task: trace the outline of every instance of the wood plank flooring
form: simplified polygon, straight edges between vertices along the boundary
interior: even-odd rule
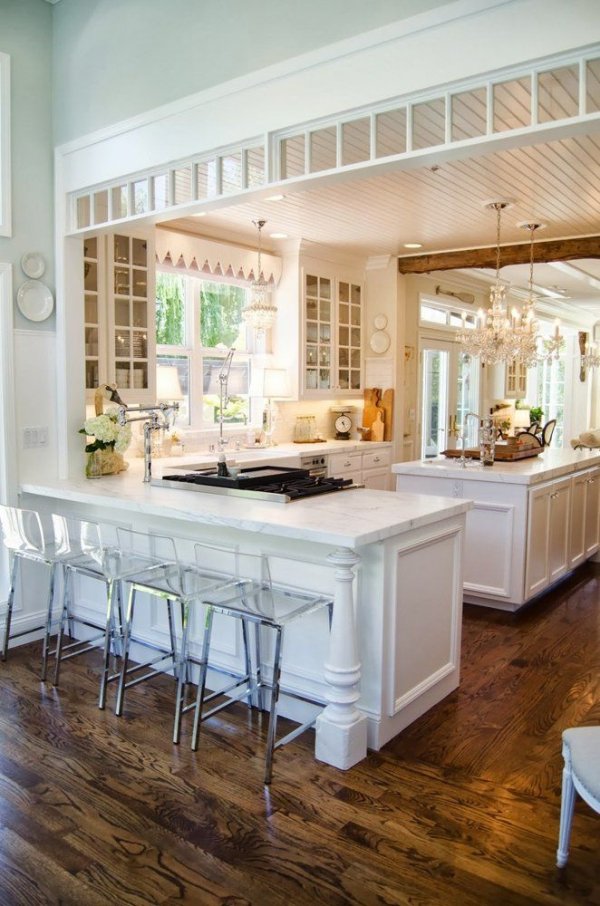
[[[0,906],[55,904],[70,906],[216,904],[223,906],[303,906],[307,904],[445,904],[465,906],[530,906],[534,904],[600,904],[600,817],[579,801],[575,812],[570,863],[562,872],[555,868],[562,764],[560,736],[565,726],[600,723],[600,567],[588,564],[530,609],[517,616],[466,606],[463,630],[463,669],[460,689],[356,768],[344,773],[314,761],[312,731],[277,753],[272,788],[262,786],[264,725],[241,704],[205,723],[199,753],[189,750],[189,723],[180,747],[170,744],[174,683],[164,677],[131,690],[124,719],[96,709],[98,657],[89,655],[64,664],[59,691],[38,681],[40,645],[13,649],[0,671]]]

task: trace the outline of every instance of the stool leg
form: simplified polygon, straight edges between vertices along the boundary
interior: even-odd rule
[[[55,580],[55,576],[57,564],[53,562],[50,566],[49,589],[48,593],[47,612],[46,627],[43,646],[42,660],[41,679],[42,683],[46,681],[50,643],[50,639],[52,623],[52,616]]]
[[[575,789],[573,783],[570,764],[565,764],[563,771],[559,836],[559,840],[557,852],[557,865],[560,869],[567,864],[569,853],[569,844],[575,799]]]
[[[270,784],[272,777],[272,764],[276,733],[277,717],[277,707],[280,685],[281,661],[282,639],[282,627],[275,627],[276,636],[273,669],[273,678],[271,690],[271,703],[267,742],[265,772],[265,784]]]
[[[122,581],[118,580],[116,584],[116,619],[113,611],[111,634],[112,638],[112,652],[115,657],[120,657],[122,654],[123,628],[123,604]]]
[[[206,678],[208,663],[208,658],[212,628],[213,614],[213,607],[207,606],[200,666],[200,672],[198,685],[193,728],[191,749],[196,751],[198,747],[198,742],[205,694]]]
[[[18,562],[18,557],[14,554],[10,574],[10,586],[7,604],[7,611],[2,651],[2,660],[6,662],[7,656],[11,625],[15,592],[17,572]]]
[[[256,666],[256,678],[257,700],[257,706],[260,711],[264,710],[264,698],[262,676],[262,665],[261,640],[260,635],[261,627],[259,623],[255,623],[255,644]]]
[[[247,702],[249,710],[253,707],[255,700],[255,684],[251,661],[249,643],[247,621],[242,617],[242,633],[244,650],[245,668],[248,689],[247,692]]]
[[[132,584],[130,588],[126,620],[124,625],[123,644],[122,666],[119,680],[115,712],[116,716],[121,716],[123,712],[125,689],[128,668],[129,642],[130,633],[134,612],[136,590]]]
[[[117,586],[116,594],[118,595],[118,581],[109,578],[106,582],[106,598],[107,604],[104,639],[102,671],[101,675],[100,684],[99,700],[98,705],[99,709],[104,710],[106,705],[108,679],[110,671],[110,660],[113,636],[114,634],[114,612],[115,586]]]
[[[173,659],[174,671],[174,677],[177,682],[177,673],[178,669],[177,664],[176,636],[175,635],[172,609],[173,601],[170,597],[167,601],[167,610],[170,641],[171,648],[170,649],[170,655]]]
[[[178,679],[177,685],[175,717],[174,721],[173,740],[173,744],[179,744],[180,740],[182,711],[185,704],[185,688],[188,681],[188,660],[187,653],[189,618],[189,603],[182,603],[181,613],[182,627],[182,631],[180,655],[177,673]]]
[[[70,616],[70,590],[72,578],[71,570],[66,566],[63,570],[63,590],[62,607],[58,629],[55,652],[55,668],[53,682],[53,686],[58,686],[60,670],[65,622]],[[73,622],[69,618],[69,630],[71,638],[73,637]]]

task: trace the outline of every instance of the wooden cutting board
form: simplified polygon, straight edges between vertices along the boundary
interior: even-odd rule
[[[387,389],[383,391],[381,399],[381,406],[384,411],[383,419],[384,421],[384,441],[392,441],[393,416],[394,396],[394,389]]]
[[[517,450],[514,448],[503,448],[496,446],[494,457],[496,461],[508,462],[515,461],[536,456],[540,453],[542,448],[531,448],[524,450]],[[461,449],[444,450],[442,454],[448,458],[460,458],[462,454]],[[465,451],[466,458],[479,459],[480,453],[478,449],[472,448]]]
[[[380,401],[381,397],[381,390],[378,388],[369,388],[364,390],[364,400],[363,419],[362,426],[365,428],[371,428],[377,416],[378,411],[381,409]],[[385,422],[385,414],[382,410],[382,416]]]

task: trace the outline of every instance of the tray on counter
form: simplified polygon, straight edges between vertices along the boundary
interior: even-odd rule
[[[504,448],[496,444],[494,456],[495,461],[510,462],[534,457],[542,452],[542,447],[517,450],[513,446]],[[479,459],[480,455],[480,450],[475,448],[465,450],[465,458]],[[460,458],[462,454],[462,450],[449,450],[443,451],[443,455],[449,458]]]

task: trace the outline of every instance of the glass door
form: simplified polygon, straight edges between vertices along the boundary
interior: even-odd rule
[[[420,446],[422,459],[434,458],[446,449],[454,449],[461,444],[461,435],[466,414],[478,411],[479,399],[478,361],[463,353],[454,341],[422,338],[421,347],[421,401]],[[477,419],[468,419],[465,428],[467,446],[475,446],[477,442]]]

